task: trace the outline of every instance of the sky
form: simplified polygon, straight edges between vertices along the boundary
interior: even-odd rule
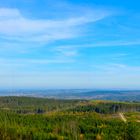
[[[129,0],[125,1],[119,0],[19,0],[1,0],[0,3],[0,88],[6,88],[10,89],[19,88],[59,88],[63,89],[80,88],[103,89],[140,89],[140,8],[139,10],[140,1],[136,0]]]

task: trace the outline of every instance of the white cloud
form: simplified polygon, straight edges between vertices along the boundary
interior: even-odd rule
[[[104,73],[104,75],[109,74],[118,75],[116,76],[124,74],[122,75],[140,75],[140,66],[132,66],[120,63],[106,63],[108,64],[98,65],[91,65],[92,69],[96,69],[94,70],[98,72]]]
[[[110,41],[106,42],[108,41],[101,42],[103,41],[99,42],[92,43],[86,44],[80,44],[76,45],[78,44],[69,45],[57,46],[57,49],[62,49],[60,50],[65,49],[71,49],[69,48],[74,49],[87,48],[102,47],[113,47],[124,46],[139,45],[140,45],[140,40],[134,40],[130,41],[132,40],[127,41],[123,40],[125,41],[119,41],[115,40],[117,41]]]
[[[70,48],[60,48],[62,47],[58,48],[60,47],[56,48],[58,47],[52,49],[52,51],[54,51],[61,55],[68,57],[77,56],[78,55],[78,51],[76,49]]]
[[[18,9],[14,9],[2,8],[0,10],[0,37],[7,39],[21,41],[35,41],[37,42],[46,41],[44,42],[48,41],[71,38],[76,36],[79,35],[79,30],[77,30],[77,26],[80,26],[91,22],[95,22],[104,18],[110,15],[110,13],[104,10],[103,11],[99,10],[95,10],[89,13],[88,12],[80,16],[76,17],[68,17],[64,19],[59,20],[39,19],[31,19],[24,17]]]
[[[62,59],[2,59],[1,57],[0,62],[1,67],[3,65],[7,65],[11,66],[16,65],[20,65],[24,64],[22,65],[31,64],[58,64],[61,63],[59,64],[64,63],[71,63],[75,61],[71,59],[64,59],[66,60]]]
[[[106,47],[119,46],[125,46],[136,45],[140,45],[140,41],[138,40],[131,40],[127,41],[126,39],[126,41],[124,40],[122,41],[114,41],[104,42],[92,44],[88,47],[97,47],[95,46],[100,47]]]
[[[13,19],[17,19],[21,17],[21,16],[20,12],[16,9],[0,8],[0,19],[3,20],[8,19],[6,20]]]

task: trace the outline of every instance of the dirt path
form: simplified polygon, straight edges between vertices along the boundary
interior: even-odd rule
[[[120,118],[126,123],[127,119],[125,117],[123,113],[119,113]]]

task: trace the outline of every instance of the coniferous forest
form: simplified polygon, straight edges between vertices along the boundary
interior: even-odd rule
[[[123,102],[91,100],[61,100],[41,98],[27,97],[0,97],[0,140],[140,140],[140,102]]]

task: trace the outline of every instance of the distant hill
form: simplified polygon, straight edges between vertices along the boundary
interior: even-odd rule
[[[17,90],[7,91],[9,90],[0,91],[0,95],[3,96],[23,96],[40,97],[52,98],[59,99],[92,99],[107,100],[111,100],[128,101],[140,101],[140,91],[138,90],[128,91],[130,90],[100,90],[82,89],[55,89],[51,90]]]

